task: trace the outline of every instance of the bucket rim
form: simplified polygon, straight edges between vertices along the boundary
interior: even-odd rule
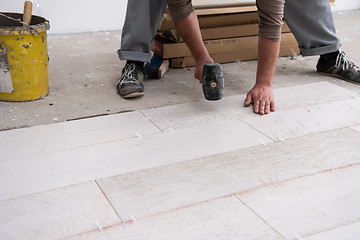
[[[31,16],[36,18],[36,19],[41,21],[41,22],[37,24],[33,24],[29,26],[1,26],[0,24],[0,35],[25,35],[30,34],[37,35],[50,29],[50,24],[48,20],[42,17],[35,15]],[[0,12],[1,14],[8,15],[16,15],[21,16],[24,15],[20,13],[6,12]]]

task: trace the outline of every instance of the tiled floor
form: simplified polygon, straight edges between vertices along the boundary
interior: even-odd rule
[[[227,97],[218,102],[203,101],[120,114],[0,132],[1,143],[0,226],[3,239],[239,239],[339,239],[335,236],[346,236],[350,239],[358,239],[360,219],[360,101],[358,94],[326,82],[308,84],[276,89],[280,110],[267,116],[255,116],[250,109],[239,107],[245,95]]]
[[[360,240],[360,86],[314,73],[315,58],[279,59],[274,85],[277,107],[277,111],[266,116],[254,115],[251,109],[243,107],[245,93],[253,83],[256,62],[241,62],[223,65],[226,78],[225,96],[221,101],[209,102],[204,100],[198,83],[192,79],[193,71],[172,69],[162,80],[145,82],[146,96],[132,101],[121,100],[114,89],[114,81],[122,65],[105,54],[115,53],[112,45],[108,51],[95,47],[83,53],[76,40],[92,35],[80,44],[90,45],[105,36],[103,47],[116,38],[114,33],[89,33],[82,35],[69,35],[49,36],[52,55],[51,78],[51,95],[39,101],[26,103],[0,103],[0,129],[22,128],[0,132],[0,239],[9,240],[33,239],[68,239],[182,240],[186,239],[207,240],[289,239],[300,240]],[[360,63],[357,41],[360,31],[349,32],[350,22],[360,18],[359,12],[335,14],[335,19],[341,20],[338,28],[344,47],[355,62]],[[75,62],[83,65],[75,70]],[[87,118],[91,115],[110,115]],[[81,53],[89,56],[82,60]],[[93,68],[95,59],[98,67]],[[57,53],[55,47],[62,47]],[[85,119],[71,120],[80,117]]]

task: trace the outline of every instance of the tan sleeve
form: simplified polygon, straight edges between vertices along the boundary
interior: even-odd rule
[[[192,5],[192,1],[190,0],[168,0],[168,7],[173,20],[176,23],[184,19],[190,15],[194,10],[193,6]]]
[[[285,0],[256,0],[257,7],[260,20],[259,25],[259,36],[276,41],[281,41],[281,29],[284,22],[283,20],[284,10],[284,6]]]

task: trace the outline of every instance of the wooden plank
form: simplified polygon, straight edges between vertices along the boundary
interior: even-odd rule
[[[255,49],[257,46],[257,36],[251,37],[245,37],[228,39],[224,39],[212,40],[204,41],[204,44],[210,54],[229,52],[239,49]],[[152,44],[151,50],[158,55],[164,58],[176,58],[181,57],[192,56],[191,52],[185,43],[168,43],[160,41],[156,37]]]
[[[231,5],[220,7],[222,6],[217,6],[214,8],[210,7],[204,8],[197,8],[195,7],[196,14],[199,16],[208,15],[227,14],[232,13],[253,12],[256,12],[257,10],[257,6],[256,8],[255,4],[251,4],[253,5],[243,6],[231,6]]]
[[[265,146],[259,146],[211,156],[193,160],[103,179],[97,180],[100,186],[116,210],[124,221],[129,221],[132,217],[139,218],[154,215],[228,195],[245,191],[267,185],[285,181],[349,165],[360,163],[359,155],[360,151],[360,133],[347,129],[342,129],[329,132],[311,135],[276,143],[271,143]]]
[[[256,6],[254,6],[254,3],[232,3],[223,5],[221,4],[217,5],[211,5],[195,6],[198,17],[200,28],[227,26],[243,24],[254,23],[258,23],[258,15]],[[161,31],[175,30],[176,27],[171,18],[169,11],[167,11],[164,15],[158,30]],[[329,0],[331,6],[335,6],[335,0]]]
[[[258,44],[258,36],[251,36],[247,37],[242,37],[222,39],[214,40],[208,40],[203,42],[209,54],[230,53],[235,51],[238,52],[246,50],[256,51]],[[164,58],[174,58],[181,57],[192,56],[191,52],[185,43],[166,43],[165,41],[158,38],[155,38],[152,44],[151,48],[153,52],[160,56]],[[281,47],[297,45],[297,43],[292,33],[283,33],[282,36]]]
[[[254,115],[252,116],[243,118],[242,120],[275,141],[278,141],[301,136],[345,127],[349,127],[360,124],[360,99],[348,99],[342,101],[332,102],[304,108],[300,108],[281,111],[277,111],[274,113],[263,117]]]
[[[208,101],[204,101],[192,103],[188,103],[160,108],[142,110],[142,113],[148,117],[153,122],[163,131],[172,131],[176,129],[183,128],[206,125],[212,122],[219,122],[232,119],[248,117],[249,116],[254,117],[251,107],[247,108],[242,107],[245,99],[245,95],[234,95],[236,96],[225,97],[220,101],[212,102]],[[347,99],[352,99],[353,92],[327,82],[318,82],[314,83],[301,85],[277,89],[273,90],[276,100],[277,112],[290,109],[306,107],[311,105],[328,103],[329,102]],[[256,121],[265,124],[265,120],[261,117]],[[225,78],[225,86],[227,80]]]
[[[214,39],[229,38],[238,37],[249,36],[253,36],[258,35],[258,24],[246,24],[242,25],[239,25],[222,27],[214,28],[205,28],[201,29],[201,34],[203,39],[206,40]],[[284,24],[282,28],[282,33],[287,33],[291,32],[287,24]]]
[[[230,14],[210,15],[199,16],[198,19],[200,28],[218,27],[245,24],[249,24],[258,23],[258,14],[255,10],[251,12],[235,13]],[[158,27],[158,31],[165,31],[172,30],[176,29],[176,27],[170,15],[170,14],[165,13],[162,20],[159,29]]]
[[[201,4],[199,5],[193,2],[193,6],[198,16],[203,15],[223,14],[232,13],[237,13],[253,11],[257,11],[256,5],[255,2],[246,2],[226,3],[220,3],[212,4],[207,1],[207,4]],[[165,12],[169,14],[170,12],[168,8],[167,8]]]
[[[216,122],[202,126],[178,130],[171,132],[141,136],[135,139],[129,139],[69,149],[65,150],[34,155],[8,160],[0,160],[0,176],[5,180],[0,182],[0,199],[4,199],[33,193],[106,177],[182,161],[253,146],[269,143],[269,139],[238,119]],[[247,138],[238,138],[243,135]]]
[[[318,233],[330,231],[339,227],[345,226],[359,221],[360,211],[360,176],[360,164],[350,166],[302,178],[296,179],[286,182],[272,185],[251,191],[242,193],[236,195],[245,203],[275,229],[287,239],[303,239]],[[341,236],[340,239],[345,239]]]
[[[231,38],[251,36],[258,36],[258,24],[243,24],[245,25],[226,26],[222,27],[210,28],[206,28],[200,29],[203,40],[209,40],[220,39]],[[172,31],[157,32],[157,36],[158,35],[172,42],[184,42],[182,38],[178,34],[177,30],[170,30]],[[291,32],[286,22],[283,26],[282,31],[283,33],[287,33]]]
[[[182,239],[193,240],[203,239],[212,240],[225,239],[229,240],[248,239],[253,239],[266,240],[271,239],[278,240],[282,239],[280,236],[235,197],[230,195],[230,197],[219,199],[201,204],[175,210],[164,214],[142,219],[135,219],[136,222],[131,222],[105,229],[101,232],[97,231],[87,233],[71,238],[71,240],[80,240],[78,239],[95,240],[115,240],[119,239],[136,240],[184,240]]]
[[[258,58],[258,52],[257,48],[253,49],[238,49],[238,48],[231,52],[210,54],[215,63],[229,63],[238,61],[242,61],[257,60]],[[193,57],[182,57],[180,58],[176,58],[170,59],[172,68],[177,68],[196,67],[196,62]],[[279,57],[286,57],[299,55],[300,53],[297,43],[294,45],[286,45],[282,44],[280,48]]]
[[[0,138],[7,140],[0,143],[0,155],[2,160],[12,159],[27,156],[52,152],[73,148],[120,140],[130,138],[137,138],[140,134],[141,136],[161,132],[158,128],[147,119],[139,111],[134,112],[125,113],[85,119],[34,127],[0,132]]]
[[[91,182],[82,184],[18,198],[0,201],[0,226],[2,239],[60,239],[78,234],[84,232],[102,229],[121,222],[120,220],[95,182]]]

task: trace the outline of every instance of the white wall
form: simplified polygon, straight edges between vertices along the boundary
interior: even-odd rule
[[[333,7],[333,12],[341,11],[345,11],[350,10],[360,9],[360,0],[336,0],[335,3],[335,5],[337,6]]]
[[[125,16],[127,0],[34,0],[33,14],[43,16],[50,21],[51,27],[49,34],[83,32],[89,31],[110,30],[121,30]],[[7,12],[22,12],[24,0],[0,0],[0,11]],[[336,7],[333,8],[333,11],[342,11],[356,9],[360,9],[360,0],[336,0]],[[212,3],[217,2],[221,3],[226,2],[236,2],[241,0],[212,0]],[[193,4],[202,4],[208,1],[200,0],[193,0]]]
[[[126,10],[126,6],[127,0],[33,0],[33,14],[44,17],[50,21],[51,28],[48,34],[61,33],[68,33],[92,31],[107,30],[118,30],[122,28]],[[23,11],[24,0],[0,0],[0,11],[5,12],[17,12],[22,13]]]

